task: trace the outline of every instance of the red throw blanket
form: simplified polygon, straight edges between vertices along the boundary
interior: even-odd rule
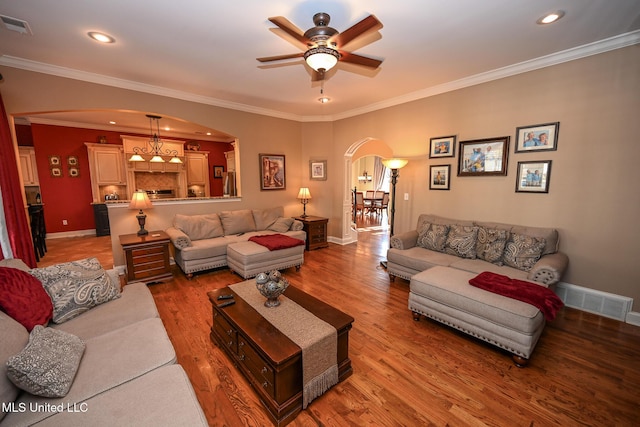
[[[508,297],[531,304],[541,310],[546,320],[551,320],[555,319],[557,311],[565,305],[562,301],[552,290],[540,285],[516,279],[512,279],[507,276],[489,272],[484,272],[468,281],[471,285],[494,293]]]
[[[298,239],[285,235],[281,234],[271,234],[267,235],[261,235],[250,237],[249,240],[261,245],[269,249],[270,251],[288,248],[303,245],[306,243],[302,240]]]

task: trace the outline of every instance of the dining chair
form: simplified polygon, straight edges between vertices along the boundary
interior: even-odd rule
[[[356,215],[359,211],[360,215],[364,214],[365,207],[364,200],[364,194],[361,192],[356,192],[355,199],[355,209]]]

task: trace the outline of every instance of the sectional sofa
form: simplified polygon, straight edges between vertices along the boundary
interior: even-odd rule
[[[76,292],[75,302],[64,298],[53,303],[53,321],[47,325],[45,317],[35,326],[30,318],[19,317],[20,322],[6,313],[10,307],[4,307],[0,314],[0,426],[63,426],[116,425],[156,426],[206,426],[207,422],[186,373],[176,361],[176,354],[160,318],[151,293],[143,283],[127,284],[120,293],[119,279],[114,269],[102,273],[93,268],[92,278],[80,286],[88,292]],[[21,260],[1,260],[0,283],[1,303],[8,306],[24,291],[28,268]],[[63,286],[48,288],[47,293],[53,290],[61,296],[64,288],[76,287],[76,273],[61,264],[47,269],[62,277]],[[79,299],[105,302],[91,308],[79,306]],[[25,307],[34,307],[35,302],[23,301],[24,305],[15,316],[25,312]],[[96,281],[107,281],[108,286],[94,287]],[[62,311],[62,306],[71,307],[69,311]]]

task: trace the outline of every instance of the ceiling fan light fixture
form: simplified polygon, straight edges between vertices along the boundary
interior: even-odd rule
[[[328,97],[322,97],[318,98],[318,101],[323,104],[326,103],[330,102],[331,99]]]
[[[99,32],[92,31],[87,33],[88,36],[94,40],[103,43],[107,44],[111,43],[115,43],[115,38],[107,34]]]
[[[318,46],[307,50],[304,54],[304,59],[309,66],[316,71],[324,70],[326,72],[336,65],[341,54],[336,50],[326,46]]]
[[[565,13],[564,11],[560,10],[547,14],[536,21],[538,25],[544,25],[552,23],[557,21],[563,17]]]

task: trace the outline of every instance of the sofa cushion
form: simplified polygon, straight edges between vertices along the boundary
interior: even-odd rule
[[[449,267],[478,274],[487,271],[508,276],[510,278],[522,280],[527,280],[528,272],[505,265],[498,265],[484,261],[478,258],[474,259],[466,259],[458,258],[455,262],[451,263]]]
[[[0,311],[0,401],[0,405],[4,405],[14,401],[18,395],[19,389],[11,382],[7,376],[7,370],[6,363],[8,359],[21,351],[28,344],[29,334],[23,325],[19,324],[15,319]],[[0,410],[0,420],[2,420],[6,413]]]
[[[529,271],[540,258],[546,245],[545,239],[515,233],[511,233],[509,241],[507,242],[503,256],[503,260],[506,265],[525,271]]]
[[[223,211],[219,213],[225,235],[229,235],[254,231],[256,231],[256,224],[251,210],[235,210],[233,211]]]
[[[286,218],[282,217],[277,219],[274,223],[267,227],[267,230],[269,230],[282,233],[288,231],[291,227],[292,223],[293,225],[294,219],[292,218]]]
[[[427,231],[418,237],[418,245],[426,249],[440,252],[444,252],[445,246],[450,228],[450,225],[432,224]]]
[[[211,214],[197,215],[190,215],[176,214],[174,218],[174,226],[185,233],[191,240],[198,240],[219,237],[224,235],[222,224],[219,217],[215,212]]]
[[[27,346],[19,353],[7,360],[7,374],[10,380],[18,387],[32,394],[45,397],[62,397],[66,396],[72,384],[85,349],[85,344],[81,339],[69,333],[37,325],[31,332]]]
[[[62,323],[98,305],[116,298],[120,297],[119,284],[113,282],[95,257],[58,264],[49,267],[32,269],[30,273],[39,279],[53,302],[53,322]]]
[[[22,324],[29,332],[37,325],[47,325],[53,314],[53,308],[51,299],[43,287],[41,282],[34,276],[20,269],[4,267],[0,267],[0,309]]]
[[[266,230],[279,218],[284,216],[284,208],[281,206],[277,207],[252,211],[254,219],[255,225],[257,231]]]
[[[387,256],[388,262],[398,264],[419,272],[435,266],[448,266],[461,259],[456,256],[439,252],[424,249],[416,246],[411,248],[402,250],[392,248],[387,251]]]
[[[478,231],[478,227],[472,226],[464,226],[453,224],[450,228],[446,241],[444,252],[453,255],[463,258],[474,259],[476,258],[476,243]]]
[[[508,230],[485,227],[478,227],[476,252],[479,259],[498,265],[503,265],[502,259],[504,250],[509,234]]]

